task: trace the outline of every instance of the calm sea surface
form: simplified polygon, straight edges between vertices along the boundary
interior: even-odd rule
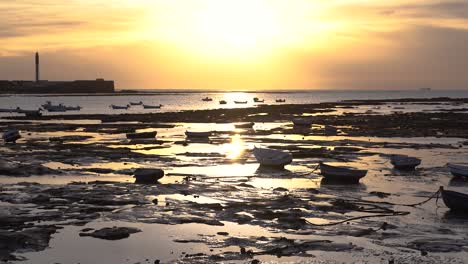
[[[417,90],[409,91],[320,91],[267,92],[254,93],[250,92],[191,92],[167,91],[149,95],[145,94],[131,95],[103,95],[99,96],[93,95],[49,95],[45,96],[31,95],[8,95],[0,96],[0,109],[13,109],[19,107],[22,109],[30,110],[37,109],[48,100],[55,104],[63,103],[68,106],[81,106],[82,110],[78,112],[74,111],[69,111],[65,113],[51,113],[45,112],[44,115],[65,114],[97,114],[141,113],[158,112],[170,112],[186,110],[194,110],[224,108],[252,107],[259,104],[253,102],[253,98],[257,97],[265,100],[264,104],[276,104],[275,99],[285,99],[287,104],[321,103],[319,102],[334,102],[342,100],[359,99],[387,99],[410,98],[430,98],[437,97],[468,98],[468,90],[462,91],[421,91]],[[140,102],[150,105],[163,105],[162,109],[145,109],[141,106],[133,106],[126,110],[114,110],[110,108],[110,104],[119,105],[126,105],[132,102]],[[210,102],[205,102],[200,99],[205,97],[209,97],[214,100]],[[247,101],[247,104],[235,104],[234,101]],[[224,105],[218,104],[220,100],[226,100],[228,104]],[[18,115],[9,113],[0,113],[1,116],[12,115]]]

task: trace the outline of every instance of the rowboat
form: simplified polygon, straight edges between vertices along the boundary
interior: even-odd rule
[[[249,102],[245,101],[234,101],[235,104],[246,104]]]
[[[253,122],[249,122],[247,123],[242,123],[234,124],[235,128],[251,128],[256,124]]]
[[[202,99],[202,101],[209,102],[209,101],[213,101],[213,99],[209,97],[206,97]]]
[[[293,119],[292,120],[292,121],[295,127],[296,126],[311,126],[313,122],[311,119],[299,118],[295,118]]]
[[[253,101],[257,103],[262,103],[266,100],[263,99],[261,101],[258,97],[254,97],[256,98],[253,98]]]
[[[115,110],[127,110],[129,107],[129,105],[124,106],[112,105],[114,104],[110,105],[111,108]]]
[[[21,136],[18,130],[14,129],[15,130],[10,130],[4,133],[3,133],[2,137],[5,142],[14,143],[19,139],[21,138]]]
[[[449,163],[447,165],[450,170],[451,174],[457,177],[464,177],[468,178],[468,165],[457,164]]]
[[[350,167],[338,166],[334,166],[330,165],[320,162],[319,165],[321,171],[321,175],[327,179],[333,181],[351,183],[358,183],[360,179],[366,176],[368,170],[363,170],[355,169]]]
[[[284,166],[289,164],[292,162],[293,158],[291,153],[278,150],[269,149],[265,148],[258,148],[254,147],[253,153],[256,159],[260,164],[262,166],[279,168],[283,168]]]
[[[147,105],[143,104],[143,108],[146,109],[159,109],[163,106],[161,104],[159,105]]]
[[[413,170],[418,166],[421,164],[421,160],[419,158],[407,156],[408,155],[394,155],[392,156],[391,157],[391,163],[394,167],[395,168],[399,170]]]
[[[227,104],[227,101],[223,100],[221,100],[220,99],[219,104],[224,104],[222,105]]]
[[[445,190],[441,185],[440,190],[440,192],[445,205],[453,211],[463,213],[468,213],[468,194],[447,190]]]
[[[134,139],[151,138],[155,138],[157,134],[156,130],[151,132],[142,132],[136,133],[138,132],[132,133],[127,133],[126,135],[127,139]]]
[[[201,132],[196,132],[186,131],[185,133],[188,138],[207,138],[211,135],[211,131]]]
[[[284,99],[276,99],[275,101],[278,103],[283,103],[287,101]]]
[[[143,105],[143,102],[141,101],[137,102],[130,102],[130,105],[136,106],[139,105]]]

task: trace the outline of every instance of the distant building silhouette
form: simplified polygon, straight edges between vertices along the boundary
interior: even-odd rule
[[[36,82],[39,82],[40,78],[39,71],[39,66],[40,68],[39,63],[40,65],[39,58],[39,54],[40,53],[36,52],[35,57],[35,66],[36,66],[35,68]]]

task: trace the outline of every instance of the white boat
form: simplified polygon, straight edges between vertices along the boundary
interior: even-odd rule
[[[447,165],[450,170],[451,174],[457,177],[463,177],[468,178],[468,164],[459,164],[449,163]]]
[[[124,106],[120,106],[112,104],[113,105],[110,105],[111,108],[115,110],[127,110],[129,107],[129,105]]]
[[[14,143],[19,139],[21,138],[21,136],[18,130],[14,129],[15,130],[10,130],[4,133],[3,133],[2,137],[5,142]]]
[[[207,137],[211,136],[211,131],[200,132],[186,131],[185,133],[188,138],[209,138]]]
[[[209,102],[209,101],[213,101],[213,99],[209,97],[206,97],[202,99],[202,101]]]
[[[261,166],[274,167],[282,168],[286,165],[290,164],[292,162],[293,158],[291,153],[278,150],[263,148],[258,148],[254,147],[253,153],[255,157],[260,164]]]
[[[163,106],[161,104],[159,105],[149,105],[143,104],[143,108],[146,109],[159,109]]]
[[[321,175],[326,179],[331,181],[351,183],[358,183],[360,179],[366,176],[368,170],[361,170],[343,166],[334,166],[330,165],[320,162],[319,165],[321,171]]]
[[[135,106],[139,105],[143,105],[143,102],[141,101],[137,102],[130,102],[130,105],[134,105]]]
[[[391,156],[391,163],[396,169],[403,170],[413,170],[418,166],[421,164],[421,159],[415,157],[411,157],[406,155],[395,155]]]
[[[311,126],[313,122],[312,119],[300,118],[295,118],[293,119],[292,120],[292,121],[295,127],[296,126]]]

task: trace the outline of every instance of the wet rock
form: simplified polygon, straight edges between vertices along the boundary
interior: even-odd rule
[[[139,168],[135,170],[134,175],[135,179],[135,183],[144,184],[154,184],[159,182],[157,181],[163,177],[164,177],[164,171],[161,169],[151,169]]]
[[[101,239],[110,240],[118,240],[122,239],[127,238],[132,234],[136,233],[141,232],[141,230],[137,228],[123,227],[114,227],[110,228],[103,228],[90,233],[82,232],[78,235],[83,237],[88,236]]]

